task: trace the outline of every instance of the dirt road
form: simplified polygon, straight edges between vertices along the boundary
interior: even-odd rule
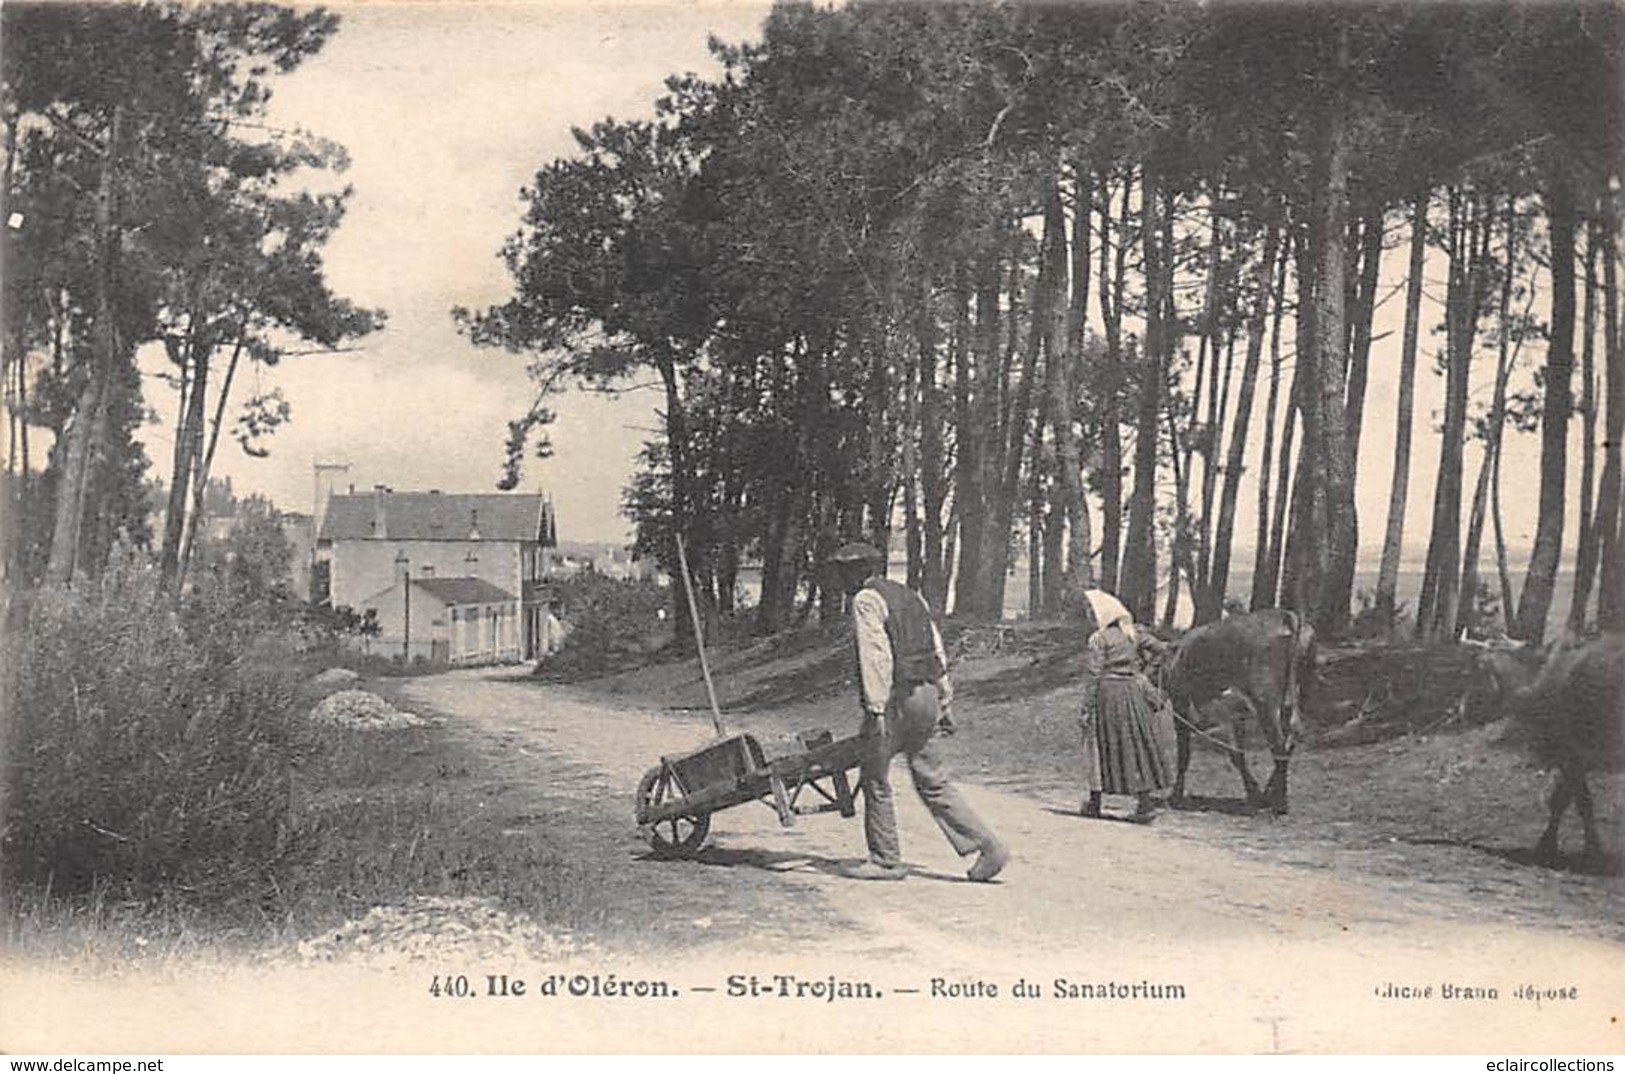
[[[915,871],[904,883],[850,881],[839,870],[864,852],[859,824],[823,814],[783,830],[771,810],[748,804],[715,815],[712,846],[692,861],[654,860],[634,832],[631,801],[639,775],[664,753],[687,751],[710,737],[707,723],[483,670],[399,682],[403,703],[443,715],[443,726],[413,731],[413,750],[435,753],[464,824],[477,817],[500,867],[437,911],[437,933],[409,936],[428,957],[397,961],[280,959],[214,968],[172,964],[89,978],[70,965],[0,966],[10,1046],[23,1052],[727,1052],[1448,1053],[1555,1056],[1625,1052],[1625,949],[1608,914],[1578,920],[1557,900],[1523,899],[1518,916],[1434,859],[1412,876],[1362,874],[1370,855],[1288,857],[1210,841],[1214,818],[1169,817],[1153,827],[1084,821],[1028,785],[963,786],[973,803],[1016,854],[997,884],[972,884],[898,771],[903,848]],[[587,946],[550,948],[525,938],[555,932],[548,899],[515,898],[514,884],[526,893],[562,887]],[[485,949],[457,941],[483,920],[517,943]],[[518,903],[536,907],[535,921],[488,910]],[[971,757],[979,732],[956,738],[958,756]],[[777,730],[766,716],[740,730]]]
[[[1020,1013],[1011,989],[1024,978],[1041,994],[1022,1025],[1038,1034],[1076,1031],[1076,1022],[1054,1020],[1072,984],[1146,986],[1117,1008],[1092,1006],[1092,1034],[1139,1050],[1166,1039],[1172,1048],[1249,1047],[1355,1046],[1377,1032],[1397,1050],[1452,1040],[1528,1050],[1532,1030],[1555,1047],[1576,1048],[1582,1038],[1613,1052],[1625,1045],[1619,997],[1625,996],[1625,947],[1613,942],[1498,920],[1422,883],[1370,882],[1338,869],[1299,870],[1170,837],[1155,827],[1081,821],[1062,800],[1049,803],[965,783],[972,804],[1010,844],[1016,856],[997,884],[972,883],[898,770],[903,849],[915,872],[903,883],[864,883],[841,877],[839,868],[862,857],[861,827],[828,814],[783,830],[770,810],[747,805],[714,816],[711,847],[695,862],[663,862],[648,857],[630,837],[606,851],[623,859],[627,885],[647,886],[677,920],[706,925],[717,913],[745,914],[748,924],[684,956],[696,965],[757,966],[770,976],[793,964],[806,979],[883,978],[886,988],[944,1012],[990,1002]],[[492,765],[521,781],[557,765],[595,806],[607,797],[629,809],[637,778],[662,754],[689,750],[709,737],[705,725],[484,672],[463,672],[412,681],[403,692],[484,743]],[[1189,998],[1200,995],[1225,1016],[1212,1022],[1148,1015],[1157,986],[1176,986]],[[1537,1002],[1515,997],[1520,985],[1579,989],[1574,998]],[[730,879],[754,872],[773,873],[771,885],[739,885],[739,905],[732,905]],[[705,879],[688,898],[683,877]],[[953,1018],[949,1034],[976,1032]],[[1472,998],[1444,998],[1447,984]]]

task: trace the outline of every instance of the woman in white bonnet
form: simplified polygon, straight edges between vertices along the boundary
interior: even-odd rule
[[[1091,629],[1087,640],[1084,685],[1080,722],[1084,740],[1084,772],[1087,795],[1080,812],[1087,817],[1100,817],[1103,793],[1136,796],[1135,820],[1150,821],[1158,811],[1153,798],[1171,785],[1172,767],[1157,719],[1163,698],[1142,672],[1141,647],[1160,651],[1161,642],[1135,626],[1132,615],[1114,595],[1100,590],[1086,590],[1083,596]]]

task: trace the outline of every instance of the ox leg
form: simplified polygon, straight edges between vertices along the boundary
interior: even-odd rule
[[[1231,751],[1230,759],[1242,779],[1248,808],[1256,808],[1264,801],[1264,797],[1250,769],[1246,754],[1247,743],[1246,724],[1242,716],[1234,716],[1230,726]]]
[[[1275,759],[1274,768],[1264,792],[1265,801],[1276,814],[1284,814],[1288,812],[1287,770],[1289,765],[1285,759]]]
[[[1290,753],[1296,720],[1296,709],[1290,702],[1283,705],[1276,713],[1273,725],[1265,721],[1264,727],[1274,761],[1274,768],[1264,793],[1266,802],[1274,813],[1283,814],[1288,813],[1287,796],[1287,761]]]
[[[1176,722],[1176,748],[1177,756],[1175,781],[1170,800],[1172,805],[1179,806],[1184,802],[1187,770],[1191,759],[1191,729],[1182,719]]]
[[[1584,860],[1591,864],[1600,864],[1603,860],[1603,851],[1600,837],[1596,826],[1592,801],[1583,771],[1576,769],[1571,781],[1573,797],[1582,822],[1584,834]]]
[[[1251,771],[1246,755],[1246,741],[1238,725],[1233,736],[1233,745],[1230,757],[1242,780],[1248,806],[1256,809],[1265,799]]]
[[[1549,812],[1549,823],[1536,848],[1536,854],[1543,860],[1554,860],[1558,857],[1560,824],[1573,795],[1573,789],[1568,771],[1561,768],[1556,777],[1548,800]]]

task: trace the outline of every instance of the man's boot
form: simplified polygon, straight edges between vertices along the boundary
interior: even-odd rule
[[[899,881],[907,877],[909,871],[907,866],[901,864],[893,865],[884,865],[870,860],[842,870],[842,875],[852,879],[866,880]]]
[[[990,881],[1004,868],[1010,857],[1008,849],[999,841],[993,840],[983,847],[976,861],[966,873],[972,881]]]

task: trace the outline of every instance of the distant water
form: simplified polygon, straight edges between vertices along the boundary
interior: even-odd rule
[[[1022,564],[1008,579],[1004,608],[1006,618],[1025,618],[1028,610],[1028,579],[1026,564]],[[1422,585],[1424,570],[1418,567],[1401,569],[1397,578],[1396,599],[1404,613],[1414,614]],[[1566,568],[1557,574],[1549,625],[1565,623],[1573,599],[1574,571]],[[1374,602],[1378,579],[1378,569],[1357,570],[1354,589],[1353,612],[1359,612],[1362,591]],[[1251,594],[1252,572],[1232,571],[1227,590],[1230,598],[1246,603]],[[1194,610],[1188,591],[1182,587],[1175,623],[1185,625],[1191,621]],[[1526,567],[1514,567],[1511,582],[1515,601],[1521,596]],[[1499,597],[1499,578],[1492,568],[1490,572],[1480,576]],[[1157,611],[1159,621],[1166,601],[1166,573],[1159,588]],[[1595,600],[1595,580],[1591,599]]]
[[[1003,612],[1007,619],[1025,619],[1028,609],[1028,576],[1026,563],[1021,561],[1008,577]],[[1401,567],[1397,580],[1396,599],[1405,614],[1414,614],[1422,583],[1424,570],[1419,566]],[[1558,571],[1548,629],[1565,621],[1573,598],[1574,575],[1571,568]],[[1359,612],[1362,592],[1374,601],[1379,570],[1372,567],[1356,571],[1352,611]],[[739,583],[743,599],[751,604],[760,598],[760,568],[746,567],[740,571]],[[1252,577],[1251,570],[1232,571],[1228,589],[1231,598],[1244,603],[1250,598]],[[1188,592],[1182,588],[1175,620],[1180,625],[1189,624],[1194,611]],[[1514,600],[1520,595],[1524,581],[1527,557],[1513,569],[1512,579]],[[906,562],[895,556],[888,570],[892,578],[902,580],[906,575]],[[1166,573],[1162,574],[1156,609],[1159,622],[1166,600]],[[1493,570],[1480,577],[1489,583],[1494,593],[1499,594],[1499,581]],[[1166,571],[1165,560],[1160,567]]]

